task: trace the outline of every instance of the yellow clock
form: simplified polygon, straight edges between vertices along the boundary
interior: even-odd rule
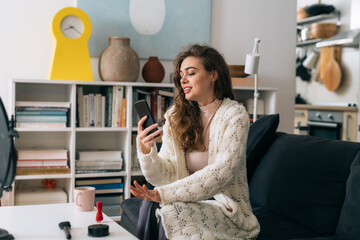
[[[93,76],[91,68],[90,57],[88,47],[88,41],[92,31],[92,27],[90,19],[86,13],[79,8],[71,7],[66,7],[57,12],[52,21],[50,28],[51,35],[53,40],[53,50],[48,79],[57,80],[70,80],[93,81]]]

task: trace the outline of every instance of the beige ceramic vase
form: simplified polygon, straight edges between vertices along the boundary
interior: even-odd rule
[[[100,78],[104,81],[113,81],[128,82],[132,82],[136,81],[139,75],[140,66],[138,54],[130,47],[130,39],[121,37],[110,37],[108,47],[104,49],[99,58],[99,70]]]
[[[142,75],[145,81],[147,82],[160,83],[163,79],[165,75],[165,70],[163,66],[159,60],[158,57],[152,56],[151,56],[145,64],[142,70]]]

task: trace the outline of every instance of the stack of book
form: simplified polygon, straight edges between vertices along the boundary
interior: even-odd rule
[[[78,155],[77,159],[75,163],[76,169],[76,173],[89,173],[104,172],[108,172],[121,171],[123,164],[122,151],[114,150],[100,150],[96,151],[78,151]]]
[[[77,86],[78,118],[78,127],[126,127],[126,111],[127,107],[126,105],[125,90],[125,86],[115,86],[103,87],[99,89],[89,88],[84,87],[86,86]]]
[[[68,158],[67,149],[45,149],[41,150],[35,149],[19,149],[17,152],[17,175],[42,174],[69,173],[70,171],[68,165]]]
[[[110,177],[108,178],[90,178],[76,179],[75,183],[76,187],[90,186],[95,188],[95,206],[97,202],[103,202],[103,211],[106,215],[111,216],[120,216],[121,212],[120,204],[123,199],[123,192],[124,186],[122,177]]]
[[[16,127],[62,127],[66,127],[68,120],[68,112],[70,108],[70,102],[51,102],[29,101],[17,101],[15,107]]]

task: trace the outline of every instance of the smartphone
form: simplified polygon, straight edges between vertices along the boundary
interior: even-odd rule
[[[145,116],[147,116],[147,118],[143,125],[144,129],[154,124],[155,124],[155,122],[150,109],[146,101],[147,100],[140,100],[136,102],[135,103],[135,108],[140,119]],[[156,128],[151,131],[150,131],[148,135],[158,130],[158,128]]]

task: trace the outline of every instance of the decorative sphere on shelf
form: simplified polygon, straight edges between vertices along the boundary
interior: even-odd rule
[[[163,66],[159,60],[158,57],[152,56],[150,56],[148,60],[143,67],[142,71],[142,75],[144,79],[146,82],[159,83],[164,79],[165,74],[165,70]]]

